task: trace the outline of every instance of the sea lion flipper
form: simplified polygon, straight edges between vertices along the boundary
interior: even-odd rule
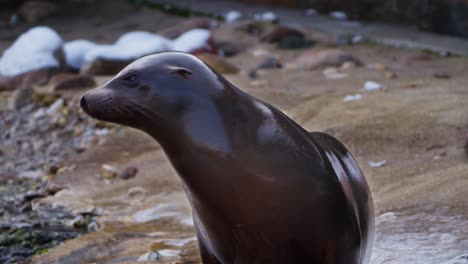
[[[359,239],[357,243],[361,244],[361,259],[367,258],[370,251],[367,248],[366,241],[368,241],[368,232],[367,226],[373,226],[372,219],[368,216],[373,215],[373,208],[369,190],[363,174],[356,161],[344,144],[332,136],[328,134],[320,132],[308,132],[313,141],[320,146],[323,151],[323,159],[334,172],[341,185],[344,194],[347,200],[353,223],[354,229]]]

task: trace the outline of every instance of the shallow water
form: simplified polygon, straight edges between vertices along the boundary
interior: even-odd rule
[[[440,208],[430,212],[387,212],[380,215],[376,218],[376,236],[371,261],[374,264],[399,263],[425,264],[430,263],[459,264],[468,263],[468,220],[466,216],[460,215],[448,215],[448,208]]]

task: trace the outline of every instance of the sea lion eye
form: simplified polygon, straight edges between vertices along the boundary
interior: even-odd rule
[[[181,76],[182,77],[186,79],[188,79],[191,74],[192,76],[192,72],[189,70],[185,68],[181,67],[171,67],[171,69],[170,69],[172,74],[176,74]]]
[[[138,79],[137,75],[133,73],[131,73],[124,75],[121,79],[121,80],[125,85],[133,87],[137,85],[138,83]]]

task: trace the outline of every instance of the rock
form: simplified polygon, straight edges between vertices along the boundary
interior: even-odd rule
[[[114,179],[119,173],[118,169],[112,166],[107,164],[103,164],[101,167],[101,173],[100,173],[102,178],[107,179]]]
[[[212,30],[211,36],[215,40],[217,48],[227,56],[235,55],[244,51],[258,43],[258,37],[263,33],[266,28],[272,27],[271,25],[267,25],[261,22],[243,21],[226,24],[218,28]]]
[[[261,41],[271,43],[277,43],[278,47],[282,49],[297,49],[302,48],[309,47],[314,44],[312,41],[305,39],[305,36],[303,32],[297,29],[292,28],[283,26],[278,26],[273,29],[265,33],[261,40]]]
[[[360,100],[362,99],[362,95],[360,94],[356,94],[354,95],[348,95],[343,98],[343,102],[350,102]]]
[[[63,57],[63,52],[61,48],[62,43],[62,39],[55,31],[48,27],[38,26],[29,30],[18,37],[12,45],[4,51],[0,61],[0,76],[9,77],[13,77],[22,74],[42,69],[53,68],[59,68]]]
[[[0,91],[5,90],[11,90],[27,88],[33,88],[44,84],[48,81],[50,76],[54,69],[48,68],[43,68],[45,69],[34,70],[11,77],[0,76]]]
[[[358,66],[362,66],[362,62],[357,58],[350,54],[338,49],[328,49],[324,50],[310,50],[305,52],[296,59],[290,63],[300,67],[306,68],[312,70],[325,67],[340,67],[343,63],[348,62],[352,62]]]
[[[31,103],[32,103],[33,94],[33,90],[30,88],[21,88],[23,89],[18,89],[13,92],[10,96],[8,102],[8,108],[11,110],[17,110]]]
[[[368,165],[373,168],[376,168],[381,167],[387,164],[387,160],[384,160],[380,161],[368,161]]]
[[[439,79],[450,79],[451,77],[451,75],[447,73],[443,72],[436,72],[438,73],[434,73],[433,76],[434,78]]]
[[[49,106],[58,100],[61,97],[57,94],[53,93],[46,92],[48,93],[40,92],[35,92],[33,95],[33,101],[41,105]]]
[[[424,53],[415,53],[417,54],[412,54],[402,57],[399,61],[400,63],[409,65],[416,62],[427,61],[432,60],[432,56],[429,55]]]
[[[146,253],[138,258],[137,262],[144,262],[157,260],[161,259],[161,255],[156,251],[151,251],[147,253]]]
[[[202,53],[204,54],[197,54],[196,56],[203,61],[213,68],[218,72],[222,74],[226,74],[235,73],[239,72],[239,69],[234,65],[228,62],[224,59],[216,55],[207,53]]]
[[[396,79],[398,77],[396,73],[392,71],[388,70],[384,72],[384,75],[386,79]]]
[[[343,79],[348,77],[348,74],[344,73],[341,73],[338,69],[333,67],[328,67],[330,68],[327,68],[322,72],[324,76],[328,79]]]
[[[145,194],[148,192],[143,188],[138,186],[137,187],[133,187],[128,190],[127,193],[129,197],[133,197]]]
[[[138,168],[134,167],[127,167],[119,174],[119,178],[126,180],[133,178],[137,175],[138,171]]]
[[[242,17],[242,13],[238,11],[233,10],[228,12],[224,15],[224,21],[227,23],[231,23],[240,20]]]
[[[94,88],[97,84],[93,77],[87,75],[73,74],[60,74],[51,78],[50,82],[52,85],[52,91],[71,90],[76,89]]]
[[[193,29],[184,33],[175,39],[172,44],[172,50],[190,53],[194,54],[206,52],[213,53],[217,53],[217,48],[214,40],[211,36],[211,31],[204,29]]]
[[[347,70],[352,69],[357,67],[357,66],[354,62],[350,61],[347,61],[343,63],[340,67],[341,70]]]
[[[384,85],[379,84],[379,83],[371,81],[366,81],[364,84],[363,89],[369,91],[374,91],[379,90],[384,87],[382,86]]]
[[[42,0],[30,0],[23,3],[18,12],[21,17],[28,23],[34,24],[55,13],[57,9],[56,5],[50,1]]]
[[[115,60],[111,59],[97,58],[90,63],[82,66],[80,70],[80,74],[85,75],[114,75],[121,71],[124,68],[134,60]]]
[[[271,69],[282,68],[282,63],[277,59],[273,57],[268,57],[261,63],[255,68],[260,69]]]
[[[215,21],[211,19],[204,17],[193,17],[171,27],[167,28],[160,32],[158,33],[170,39],[174,39],[178,37],[183,34],[183,33],[193,29],[211,29],[215,25]]]

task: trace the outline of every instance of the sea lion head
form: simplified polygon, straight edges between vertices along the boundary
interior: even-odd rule
[[[215,98],[225,91],[226,87],[222,82],[223,78],[200,60],[192,55],[179,52],[163,52],[141,58],[130,64],[104,85],[86,92],[82,97],[80,103],[83,110],[94,118],[140,129],[151,134],[160,128],[174,127],[188,112],[208,110],[212,106]]]

